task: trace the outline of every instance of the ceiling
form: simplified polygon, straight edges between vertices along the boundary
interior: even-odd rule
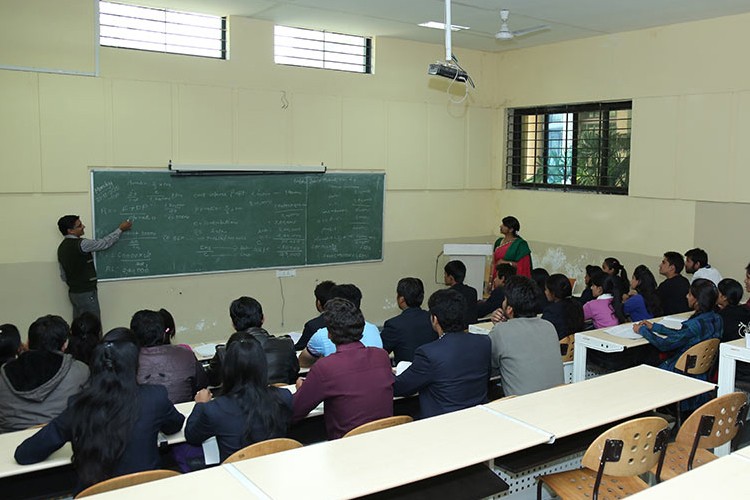
[[[495,52],[535,46],[563,41],[750,12],[750,0],[453,0],[452,5],[452,24],[470,26],[470,30],[453,33],[453,47]],[[290,26],[317,29],[377,37],[390,37],[429,43],[444,44],[443,31],[416,26],[421,22],[444,20],[445,5],[443,0],[114,0],[119,2],[223,16],[244,16]],[[503,8],[510,9],[510,30],[518,30],[542,24],[549,24],[551,29],[504,41],[495,40],[494,35],[500,28],[499,10]]]

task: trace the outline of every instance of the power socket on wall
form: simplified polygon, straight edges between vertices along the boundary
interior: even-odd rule
[[[286,269],[282,270],[277,270],[276,273],[276,277],[278,278],[291,277],[295,277],[296,275],[296,270],[294,269]]]

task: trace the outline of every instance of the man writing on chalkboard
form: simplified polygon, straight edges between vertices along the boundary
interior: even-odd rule
[[[100,310],[97,292],[97,277],[93,259],[92,252],[106,250],[115,244],[119,239],[122,232],[130,230],[132,226],[132,222],[128,220],[123,221],[115,231],[100,239],[91,240],[83,238],[85,228],[78,215],[65,215],[58,220],[58,227],[64,238],[57,250],[61,279],[66,282],[69,288],[69,296],[73,309],[73,319],[77,318],[82,312],[91,312],[100,318]]]

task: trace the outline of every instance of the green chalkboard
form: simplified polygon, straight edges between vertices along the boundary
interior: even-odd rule
[[[99,279],[133,278],[265,268],[382,260],[384,173],[263,174],[220,176],[177,176],[168,171],[93,170],[92,175],[92,201],[95,237],[101,237],[113,230],[126,218],[133,219],[133,229],[125,233],[114,247],[95,255]]]

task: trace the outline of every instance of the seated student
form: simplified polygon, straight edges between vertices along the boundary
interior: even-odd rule
[[[746,271],[744,283],[746,291],[750,292],[750,263],[746,266],[745,271]],[[750,297],[747,302],[745,304],[746,307],[750,308]]]
[[[394,360],[396,364],[402,361],[413,361],[414,352],[417,347],[437,339],[437,333],[433,330],[429,312],[421,309],[424,296],[424,289],[422,281],[418,278],[408,277],[400,279],[396,289],[397,303],[402,312],[397,316],[388,320],[384,324],[381,334],[384,349],[389,353],[394,352]]]
[[[741,284],[736,280],[729,278],[724,278],[719,282],[718,289],[717,312],[722,317],[723,323],[723,327],[722,342],[725,342],[738,339],[744,336],[740,334],[741,328],[741,324],[747,326],[750,321],[750,309],[740,304],[743,294],[743,289]]]
[[[305,367],[310,367],[317,360],[322,357],[328,356],[336,352],[336,346],[329,337],[327,326],[317,331],[309,341],[307,347],[300,352],[299,359],[300,366]],[[362,294],[358,287],[352,284],[335,285],[331,290],[329,300],[336,298],[346,299],[358,308],[361,306]],[[373,324],[365,321],[364,329],[361,340],[361,343],[368,347],[375,347],[382,348],[382,341],[379,329]]]
[[[543,311],[548,304],[548,300],[544,292],[546,282],[550,275],[546,269],[542,268],[534,268],[531,272],[531,279],[536,286],[537,299],[535,309],[535,314],[542,314]]]
[[[598,275],[603,273],[602,269],[598,266],[594,265],[587,265],[585,269],[584,281],[585,287],[580,296],[579,301],[581,305],[582,305],[594,299],[593,294],[591,290],[591,282],[592,278]]]
[[[504,288],[506,280],[510,277],[516,275],[516,268],[509,264],[497,264],[495,271],[495,275],[492,283],[493,287],[489,297],[485,300],[478,301],[477,306],[477,310],[478,318],[485,318],[490,316],[492,312],[501,307],[504,297]]]
[[[63,413],[18,446],[15,452],[15,461],[24,465],[43,461],[67,442],[71,442],[73,453],[72,462],[78,477],[76,493],[93,484],[120,475],[161,468],[161,463],[157,440],[158,433],[172,434],[179,431],[185,418],[177,411],[169,400],[164,386],[138,385],[136,377],[139,353],[134,336],[126,328],[118,328],[108,333],[94,351],[92,358],[90,383],[77,397],[73,398]]]
[[[465,301],[465,320],[467,324],[471,324],[476,323],[478,318],[477,309],[477,301],[478,297],[476,289],[463,283],[466,275],[466,268],[464,263],[459,260],[451,260],[444,267],[444,284],[457,292],[463,296]]]
[[[663,314],[668,315],[685,312],[690,310],[687,301],[687,295],[690,283],[688,279],[681,275],[685,263],[682,255],[677,252],[671,251],[664,253],[663,258],[659,266],[659,274],[667,278],[656,288],[661,302]]]
[[[750,325],[750,308],[740,304],[743,294],[743,288],[741,284],[735,280],[730,278],[725,278],[720,281],[718,287],[718,314],[722,317],[723,325],[722,342],[726,342],[738,339],[744,336],[744,332]],[[740,361],[736,363],[736,378],[745,382],[750,382],[750,364]],[[747,284],[750,279],[746,279]]]
[[[420,418],[426,418],[478,405],[487,402],[487,392],[490,373],[490,341],[486,336],[466,333],[467,325],[464,314],[465,308],[464,298],[453,289],[434,292],[428,302],[433,328],[439,335],[439,339],[424,345],[416,349],[413,364],[397,377],[394,386],[394,395],[404,396],[419,392]]]
[[[333,298],[326,303],[324,315],[327,326],[327,333],[336,348],[336,352],[316,362],[305,379],[297,379],[297,391],[293,397],[293,421],[300,420],[321,403],[325,403],[324,419],[328,439],[338,439],[359,425],[393,415],[393,377],[389,357],[383,349],[365,346],[361,341],[365,325],[364,317],[358,306],[345,299]]]
[[[711,281],[717,286],[722,277],[719,271],[708,264],[708,256],[704,249],[698,248],[688,250],[685,254],[685,268],[686,272],[693,275],[691,281],[691,282],[697,279],[707,279]]]
[[[557,333],[558,339],[562,339],[570,335],[580,332],[584,330],[584,319],[582,306],[572,296],[572,287],[569,279],[564,274],[553,274],[547,279],[544,290],[548,303],[542,314],[541,319],[548,321],[553,325]]]
[[[89,368],[83,363],[74,359],[71,355],[63,353],[68,338],[69,326],[60,316],[47,315],[39,318],[30,325],[28,332],[28,343],[29,351],[22,353],[17,359],[9,361],[0,368],[0,433],[21,430],[39,424],[45,424],[64,411],[71,396],[79,393],[89,378]]]
[[[268,384],[278,383],[293,384],[299,371],[299,366],[292,339],[288,336],[273,336],[261,327],[264,321],[264,316],[261,304],[254,298],[244,296],[232,301],[229,311],[231,320],[236,332],[244,331],[248,333],[260,343],[265,353],[268,367]],[[222,385],[221,375],[223,372],[222,365],[226,350],[225,345],[218,345],[216,349],[216,353],[209,363],[209,381],[212,386]]]
[[[627,273],[624,267],[619,261],[619,260],[613,257],[609,257],[604,259],[601,268],[604,273],[613,276],[619,276],[623,281],[627,282],[628,278]]]
[[[506,396],[527,394],[563,384],[563,369],[557,332],[551,323],[536,316],[534,310],[537,296],[534,283],[527,278],[517,276],[509,279],[506,288],[506,296],[502,310],[502,320],[495,325],[489,334],[492,346],[491,360],[493,374],[501,374],[503,391]]]
[[[653,318],[663,314],[660,300],[656,290],[656,282],[654,277],[650,270],[644,265],[640,265],[635,268],[630,284],[631,288],[635,293],[631,295],[625,295],[625,301],[623,305],[623,311],[630,320],[635,322]]]
[[[591,279],[592,286],[591,287],[593,296],[595,300],[590,301],[583,305],[584,319],[593,321],[594,328],[598,329],[617,325],[628,321],[623,311],[621,280],[618,276],[612,276],[604,273]]]
[[[92,313],[88,312],[84,312],[72,321],[71,325],[70,336],[66,351],[76,359],[84,363],[89,366],[93,350],[100,341],[102,330],[101,323],[98,317]]]
[[[204,388],[195,395],[196,404],[186,422],[185,437],[188,443],[198,445],[212,437],[216,437],[222,462],[235,452],[251,444],[268,439],[285,436],[291,415],[292,394],[287,390],[268,386],[268,367],[263,347],[250,333],[241,331],[234,334],[228,340],[222,367],[223,384],[220,396],[212,400],[210,392]]]
[[[336,284],[332,281],[323,281],[316,286],[314,290],[315,302],[316,309],[319,313],[319,315],[305,323],[303,328],[302,335],[294,347],[296,351],[300,351],[306,347],[311,337],[320,329],[325,327],[323,316],[324,306],[330,295],[331,290]]]
[[[135,313],[131,319],[130,328],[138,340],[140,347],[138,367],[138,384],[147,384],[162,385],[166,387],[169,398],[173,403],[178,403],[192,400],[194,393],[208,385],[208,380],[204,369],[190,350],[176,345],[164,344],[165,328],[161,315],[157,311],[147,310],[142,310]]]
[[[718,294],[717,288],[710,280],[698,279],[691,284],[687,298],[690,306],[694,312],[690,318],[683,322],[680,330],[672,329],[658,323],[644,321],[633,324],[633,330],[641,335],[660,351],[670,353],[670,357],[661,363],[658,367],[674,372],[677,360],[684,352],[694,345],[702,341],[714,338],[721,338],[723,331],[723,320],[715,311]],[[707,374],[697,377],[703,380],[707,380]]]
[[[2,365],[9,361],[14,360],[20,354],[22,346],[21,341],[20,334],[16,326],[12,324],[2,324],[0,327],[0,365]]]

